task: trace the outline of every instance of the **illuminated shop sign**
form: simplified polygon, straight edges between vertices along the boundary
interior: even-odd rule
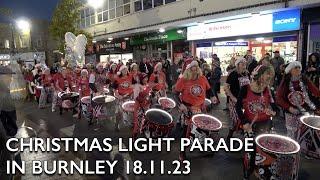
[[[187,40],[213,39],[214,38],[229,37],[243,35],[247,35],[268,33],[286,31],[299,30],[300,26],[300,9],[293,9],[295,10],[282,11],[271,14],[267,14],[258,16],[253,16],[246,18],[232,20],[221,22],[212,23],[206,24],[200,26],[196,26],[188,27],[187,32]]]

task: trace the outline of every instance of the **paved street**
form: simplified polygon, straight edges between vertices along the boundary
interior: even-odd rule
[[[100,138],[110,137],[114,139],[119,137],[126,138],[131,137],[130,129],[124,127],[118,132],[114,132],[114,123],[110,121],[101,122],[97,125],[89,126],[85,120],[79,120],[71,117],[71,112],[67,112],[60,116],[59,113],[52,113],[49,108],[42,110],[37,109],[36,103],[25,102],[17,105],[19,126],[31,126],[35,131],[35,133],[23,127],[18,134],[23,137],[29,136],[33,137],[35,136],[43,138],[51,137],[64,137],[91,138],[95,137]],[[153,176],[121,176],[121,171],[124,167],[117,167],[117,171],[116,175],[110,176],[81,176],[77,174],[73,176],[50,176],[44,175],[35,177],[30,174],[25,175],[22,179],[77,179],[116,179],[120,176],[126,179],[182,179],[202,179],[206,180],[211,179],[242,179],[241,153],[234,153],[218,152],[213,155],[207,154],[188,154],[188,158],[191,163],[191,173],[187,176]],[[94,152],[88,153],[83,152],[69,153],[61,152],[57,154],[53,153],[36,153],[24,152],[21,158],[27,162],[27,168],[33,159],[42,160],[73,160],[77,161],[82,160],[90,160],[90,164],[95,160],[121,159],[130,160],[140,160],[145,163],[155,160],[155,169],[159,168],[159,161],[162,160],[169,162],[177,159],[178,155],[177,144],[175,144],[172,152],[150,153],[126,153],[116,154],[117,147],[113,147],[113,152],[109,153]],[[319,175],[320,164],[320,160],[305,160],[302,156],[301,161],[301,166],[299,174],[299,179],[318,179]],[[227,111],[223,111],[225,98],[222,98],[222,102],[219,106],[215,107],[211,114],[219,118],[223,123],[223,128],[220,132],[222,137],[226,136],[229,124]],[[284,133],[284,125],[278,117],[274,121],[277,132]],[[179,137],[179,130],[175,129],[171,136],[175,137]],[[177,113],[173,113],[175,117]]]

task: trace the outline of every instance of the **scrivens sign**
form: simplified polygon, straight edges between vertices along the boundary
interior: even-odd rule
[[[216,38],[237,36],[242,35],[246,35],[267,33],[300,30],[300,9],[289,10],[276,12],[272,14],[266,14],[258,16],[254,16],[226,21],[220,22],[211,23],[197,26],[188,27],[187,32],[187,39],[190,40],[211,39]]]

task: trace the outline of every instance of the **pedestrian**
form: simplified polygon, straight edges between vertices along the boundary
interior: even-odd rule
[[[306,71],[306,75],[309,79],[310,80],[320,89],[320,58],[318,54],[314,53],[313,53],[309,56]]]
[[[284,67],[285,62],[283,58],[280,56],[280,52],[278,50],[273,52],[274,53],[274,57],[271,60],[271,64],[273,65],[275,72],[275,79],[274,84],[275,88],[278,87],[282,79]]]
[[[215,60],[215,61],[212,62],[212,85],[215,89],[215,91],[218,95],[220,92],[221,81],[222,71],[220,67],[220,61]]]
[[[249,74],[251,74],[253,70],[257,67],[258,63],[256,59],[253,55],[251,50],[247,50],[247,52],[245,56],[243,57],[246,59],[247,63],[246,62],[247,66],[247,70],[249,71]]]
[[[52,103],[53,94],[54,90],[54,80],[52,76],[49,68],[46,68],[41,76],[41,81],[43,88],[41,90],[41,94],[39,100],[39,108],[42,109],[48,106],[48,103]]]

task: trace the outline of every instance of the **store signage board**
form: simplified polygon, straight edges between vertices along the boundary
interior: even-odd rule
[[[230,41],[226,41],[222,42],[215,42],[214,45],[217,46],[248,46],[248,42],[244,42]]]
[[[268,14],[257,16],[253,16],[246,18],[232,20],[228,21],[206,24],[199,26],[193,26],[187,28],[187,40],[213,39],[214,38],[229,37],[243,35],[247,35],[268,33],[285,31],[298,30],[300,26],[300,12],[299,8],[294,10],[291,10],[273,13],[274,14]]]
[[[174,30],[169,30],[164,33],[155,33],[147,35],[141,36],[137,36],[130,39],[130,45],[141,45],[149,43],[162,43],[175,40],[179,40],[186,39],[186,29],[182,31],[184,32],[182,33],[178,33],[176,29],[172,29]]]

